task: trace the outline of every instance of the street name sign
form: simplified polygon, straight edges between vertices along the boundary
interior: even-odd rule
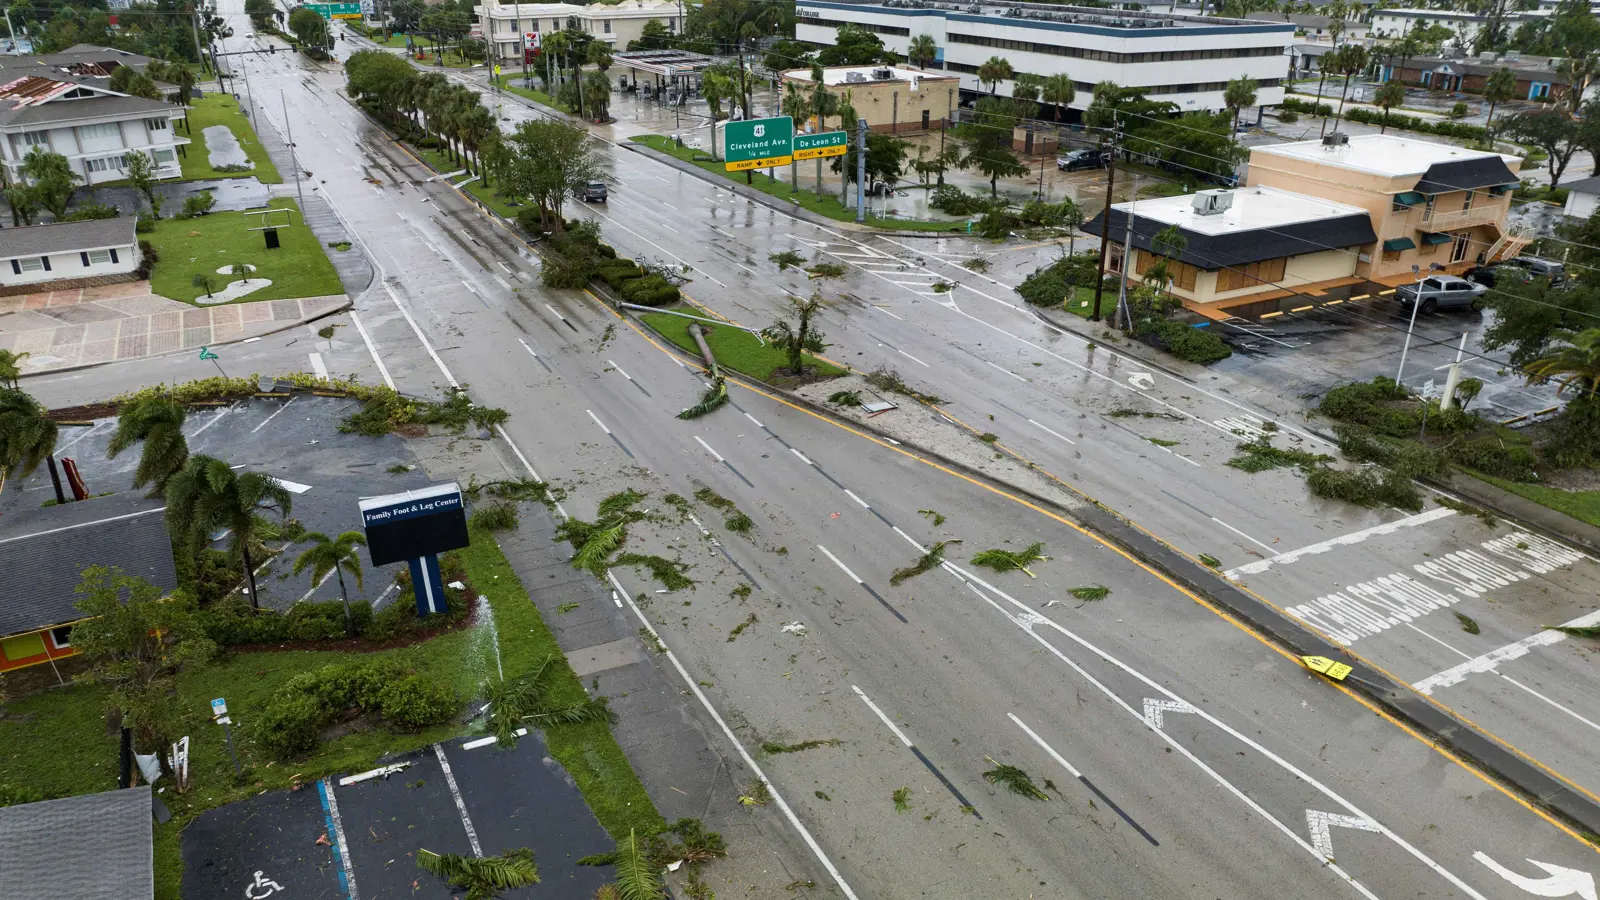
[[[846,155],[849,149],[849,134],[846,130],[822,133],[795,135],[793,141],[793,158],[798,161]]]
[[[725,168],[728,172],[767,168],[790,164],[794,159],[792,154],[793,134],[793,120],[787,116],[770,118],[728,122],[725,126]]]
[[[309,3],[304,5],[326,19],[359,19],[363,18],[362,3],[358,2],[341,2],[337,3]]]

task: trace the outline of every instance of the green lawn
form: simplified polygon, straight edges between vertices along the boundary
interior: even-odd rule
[[[277,229],[282,246],[276,250],[265,250],[263,232],[246,230],[262,225],[262,216],[236,212],[215,213],[192,219],[165,218],[157,222],[153,231],[140,237],[149,241],[159,256],[151,278],[152,291],[165,297],[192,302],[207,292],[191,283],[196,274],[209,274],[214,280],[212,290],[220,290],[239,277],[215,272],[219,268],[241,262],[257,267],[250,277],[272,280],[272,285],[239,298],[239,302],[322,296],[343,294],[343,287],[323,247],[309,227],[302,223],[295,201],[285,198],[271,201],[271,207],[294,210],[293,225]],[[283,220],[282,215],[275,215],[274,224]]]
[[[720,366],[765,381],[771,380],[775,369],[786,365],[786,354],[768,344],[764,346],[754,336],[737,328],[708,326],[706,340]],[[645,323],[673,343],[698,357],[699,349],[688,331],[691,320],[665,314],[642,314]],[[807,354],[808,363],[816,367],[819,373],[832,376],[845,374],[844,370]],[[681,311],[700,316],[704,311],[683,307]]]
[[[854,210],[845,206],[832,196],[820,197],[808,191],[794,192],[787,183],[770,179],[759,172],[753,177],[749,186],[773,196],[788,200],[808,210],[839,221],[854,221]],[[693,164],[707,171],[740,183],[745,181],[745,173],[731,173],[726,171],[723,164],[709,160],[704,152],[690,147],[677,147],[669,138],[659,135],[641,135],[629,139]],[[920,221],[882,218],[868,214],[865,224],[880,228],[915,231],[966,231],[966,222]]]
[[[1093,310],[1094,288],[1074,287],[1074,296],[1066,302],[1064,308],[1068,311],[1083,318],[1088,319],[1092,314]],[[1101,309],[1102,317],[1108,316],[1115,308],[1117,301],[1117,292],[1107,290],[1102,293]]]
[[[1542,485],[1512,482],[1478,473],[1472,473],[1478,478],[1513,493],[1592,525],[1600,527],[1600,491],[1565,491]]]
[[[550,95],[541,91],[507,84],[504,89],[510,92],[559,111],[569,113],[573,111]],[[508,80],[509,73],[503,73],[502,80]]]
[[[239,103],[228,94],[211,94],[192,103],[187,114],[189,136],[193,142],[186,148],[187,154],[181,157],[183,180],[193,180],[240,177],[252,174],[264,183],[273,184],[282,183],[282,179],[257,136],[249,120],[239,108]],[[209,164],[203,131],[207,126],[224,125],[232,130],[248,158],[256,165],[250,173],[219,172]]]
[[[162,794],[175,819],[156,830],[157,899],[178,900],[183,865],[178,853],[178,831],[203,810],[327,775],[367,770],[384,754],[414,749],[461,733],[454,724],[403,734],[380,730],[356,733],[328,742],[308,758],[285,765],[258,752],[248,725],[270,695],[295,674],[353,658],[346,653],[296,651],[235,654],[179,677],[178,690],[185,713],[182,732],[191,736],[191,790],[187,795]],[[114,789],[117,775],[117,740],[105,730],[103,690],[89,686],[73,686],[8,702],[8,717],[0,720],[0,783],[26,786],[52,797]],[[653,831],[663,821],[606,725],[555,726],[545,731],[552,755],[568,769],[602,825],[614,837]],[[562,652],[491,535],[474,531],[472,545],[461,552],[471,581],[478,586],[495,585],[489,595],[497,626],[504,668],[508,674],[523,674],[544,657]],[[463,699],[475,696],[494,663],[473,650],[474,631],[460,630],[412,647],[373,654],[400,658],[424,676],[452,683]],[[209,721],[209,700],[224,696],[237,722],[233,737],[247,776],[242,784],[235,783],[223,732]],[[570,703],[586,696],[580,680],[563,664],[553,693],[557,702]]]
[[[508,219],[514,219],[521,208],[513,206],[493,189],[484,187],[481,180],[473,180],[465,188],[466,192],[478,199]],[[441,173],[461,170],[463,166],[452,161],[448,153],[441,150],[430,150],[407,144],[408,148]],[[452,183],[468,176],[464,174],[452,179]]]

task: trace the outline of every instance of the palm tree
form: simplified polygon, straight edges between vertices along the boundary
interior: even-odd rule
[[[252,608],[259,605],[251,553],[251,545],[259,545],[272,526],[261,514],[262,510],[276,511],[282,519],[290,514],[292,497],[277,480],[257,472],[236,472],[223,460],[200,454],[190,456],[183,468],[169,479],[166,492],[168,531],[176,538],[181,534],[192,557],[198,558],[213,531],[222,528],[230,532],[230,551],[241,559],[250,588]]]
[[[147,483],[152,484],[151,497],[164,494],[168,480],[183,467],[188,458],[188,448],[182,429],[186,416],[184,407],[168,397],[157,396],[134,402],[123,407],[119,414],[117,428],[107,447],[107,458],[113,458],[136,442],[143,441],[143,447],[133,486],[139,488]]]
[[[1340,101],[1334,124],[1335,132],[1342,117],[1342,110],[1348,94],[1348,87],[1351,77],[1365,69],[1368,61],[1368,51],[1360,45],[1348,44],[1333,53],[1338,58],[1336,70],[1345,76]]]
[[[16,353],[10,350],[0,349],[0,388],[7,387],[14,390],[19,389],[19,381],[21,373],[20,364],[22,359],[32,356],[29,352]]]
[[[1386,133],[1387,121],[1390,109],[1394,106],[1400,105],[1405,100],[1405,87],[1398,79],[1390,79],[1383,84],[1374,96],[1374,103],[1382,109],[1384,114],[1380,133]]]
[[[1242,76],[1227,82],[1224,94],[1224,102],[1226,106],[1233,114],[1233,128],[1237,133],[1241,109],[1254,105],[1257,98],[1258,83],[1247,76]]]
[[[326,534],[313,532],[305,535],[304,541],[312,544],[296,558],[293,570],[297,576],[309,566],[313,584],[318,584],[331,571],[337,574],[348,632],[352,626],[348,593],[344,578],[344,569],[349,568],[359,590],[364,590],[362,570],[356,548],[367,545],[362,532],[351,530],[339,534],[337,538],[329,538]]]
[[[1566,340],[1567,344],[1528,364],[1526,370],[1532,379],[1553,380],[1558,386],[1557,394],[1561,394],[1570,389],[1578,392],[1578,400],[1592,402],[1600,397],[1600,327],[1577,333],[1567,331],[1557,332],[1557,337]]]
[[[781,102],[782,113],[792,119],[794,129],[798,134],[804,120],[812,114],[809,99],[795,82],[787,82]],[[797,165],[791,156],[791,189],[798,191],[797,172]]]
[[[818,131],[826,130],[828,117],[838,114],[840,106],[838,98],[827,89],[823,71],[819,64],[812,65],[811,79],[814,87],[809,102],[811,114],[816,117]],[[816,193],[822,197],[823,159],[819,156],[816,160]],[[847,127],[842,121],[840,127]]]
[[[486,144],[498,131],[493,114],[485,107],[479,104],[467,111],[460,123],[462,137],[465,144],[477,157],[478,173],[485,188],[489,186],[489,174],[484,163],[483,150]]]
[[[987,61],[980,65],[976,74],[980,84],[987,84],[992,95],[996,92],[999,81],[1012,79],[1014,75],[1013,66],[1006,60],[996,55],[990,57]]]
[[[46,410],[29,395],[14,389],[0,389],[0,490],[12,473],[25,477],[33,473],[41,462],[50,461],[54,477],[53,453],[58,439],[58,426],[46,416]],[[58,501],[64,500],[57,487]]]
[[[1075,98],[1075,83],[1071,76],[1064,73],[1058,73],[1045,77],[1043,84],[1041,94],[1042,101],[1054,105],[1054,115],[1056,122],[1060,121],[1062,108],[1067,107]]]
[[[1313,102],[1313,112],[1322,105],[1323,91],[1328,74],[1333,71],[1338,60],[1338,49],[1316,57],[1319,74],[1319,83],[1316,98]],[[1326,132],[1327,121],[1324,117],[1322,128],[1322,134]]]
[[[908,60],[915,68],[924,69],[937,58],[938,52],[937,44],[931,34],[923,34],[913,37],[909,43],[906,55]]]
[[[1483,97],[1490,104],[1485,126],[1492,139],[1492,124],[1495,107],[1500,103],[1513,99],[1516,94],[1516,76],[1509,68],[1501,67],[1488,78],[1486,82]]]

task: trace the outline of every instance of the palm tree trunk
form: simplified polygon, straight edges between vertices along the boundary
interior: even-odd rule
[[[1495,102],[1491,102],[1485,125],[1485,130],[1491,141],[1493,139],[1492,122],[1496,104]]]
[[[1316,108],[1321,105],[1323,91],[1326,79],[1326,71],[1321,71],[1319,79],[1319,85],[1316,98],[1313,102],[1312,107],[1313,114],[1316,114]],[[1323,120],[1321,134],[1326,135],[1327,122],[1326,118]]]
[[[254,569],[248,549],[248,540],[241,535],[240,546],[242,559],[249,588],[252,609],[259,609],[259,603]]]
[[[1348,86],[1352,73],[1347,72],[1345,76],[1341,92],[1341,98],[1334,124],[1334,130],[1337,131],[1339,123],[1342,118],[1342,110],[1345,103],[1348,92]]]
[[[335,569],[339,581],[346,623],[347,634],[351,632],[352,626],[352,622],[347,589],[343,577],[342,570],[342,566],[335,562]]]

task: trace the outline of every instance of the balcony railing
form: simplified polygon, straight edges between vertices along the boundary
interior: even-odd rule
[[[1498,205],[1491,205],[1471,209],[1448,212],[1435,212],[1423,218],[1421,225],[1423,229],[1436,232],[1459,228],[1493,224],[1499,224],[1507,211]]]

